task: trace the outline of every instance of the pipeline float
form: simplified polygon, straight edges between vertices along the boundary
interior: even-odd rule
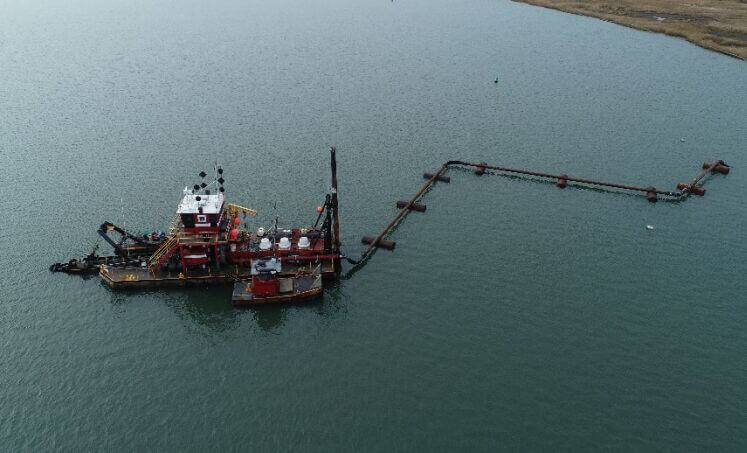
[[[473,169],[476,176],[483,176],[489,171],[500,173],[508,173],[554,180],[557,187],[563,189],[567,187],[569,182],[584,186],[595,186],[633,192],[641,192],[649,202],[653,203],[657,202],[660,196],[673,200],[682,200],[690,195],[705,196],[705,188],[700,184],[706,176],[716,173],[724,175],[728,175],[731,167],[722,160],[703,163],[702,170],[688,183],[677,183],[675,191],[668,191],[660,190],[652,186],[638,186],[569,176],[565,174],[554,174],[489,164],[485,162],[476,163],[457,160],[451,160],[444,163],[436,173],[424,173],[423,178],[427,180],[409,201],[400,200],[396,202],[396,206],[399,210],[393,219],[375,236],[368,235],[362,237],[361,242],[367,245],[358,260],[347,259],[356,266],[362,264],[376,248],[394,250],[396,246],[396,241],[384,239],[392,230],[410,211],[426,212],[426,205],[418,202],[425,192],[437,182],[450,183],[451,179],[444,174],[449,168],[458,167]]]

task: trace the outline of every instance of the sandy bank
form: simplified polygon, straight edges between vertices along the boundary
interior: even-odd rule
[[[724,53],[744,60],[747,59],[747,0],[701,0],[695,1],[651,0],[513,0],[572,13],[595,17],[638,29],[666,34],[683,38],[702,47]]]

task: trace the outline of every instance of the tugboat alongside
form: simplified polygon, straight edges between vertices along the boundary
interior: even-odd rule
[[[261,258],[252,261],[251,270],[251,279],[239,281],[234,284],[232,300],[234,306],[252,305],[294,301],[309,300],[322,294],[322,277],[319,265],[310,264],[307,269],[303,267],[297,269],[293,276],[283,272],[282,258],[277,257]]]
[[[235,305],[294,301],[321,295],[323,278],[335,278],[339,273],[341,261],[337,193],[335,148],[331,148],[332,188],[323,205],[317,208],[318,216],[313,226],[279,229],[276,220],[274,229],[267,231],[261,227],[254,231],[241,228],[243,218],[257,214],[254,210],[228,202],[225,195],[224,170],[216,166],[214,181],[205,182],[206,172],[200,172],[201,183],[185,189],[167,233],[157,233],[142,239],[131,235],[109,223],[104,223],[98,232],[116,231],[134,243],[131,248],[137,247],[139,258],[118,258],[130,252],[104,234],[101,235],[115,248],[116,255],[109,257],[93,256],[85,267],[87,271],[98,264],[99,275],[105,283],[114,289],[168,286],[182,286],[194,284],[236,284],[233,298]]]

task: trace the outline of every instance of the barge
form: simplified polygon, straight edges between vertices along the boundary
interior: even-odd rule
[[[51,265],[50,271],[81,274],[98,272],[103,282],[114,289],[139,289],[170,286],[209,285],[235,285],[233,303],[239,305],[307,300],[321,294],[324,280],[339,276],[341,259],[338,208],[335,147],[330,153],[332,178],[331,190],[317,210],[316,220],[311,226],[280,228],[276,216],[273,228],[248,229],[244,219],[258,215],[254,210],[229,202],[225,192],[224,168],[216,165],[213,180],[206,180],[207,174],[203,171],[199,173],[200,183],[184,189],[175,214],[167,231],[135,236],[108,222],[103,223],[97,233],[114,248],[114,256],[97,256],[96,249],[85,257]],[[116,232],[122,237],[116,241],[110,236]]]
[[[191,188],[185,188],[167,235],[159,238],[158,247],[147,258],[116,265],[100,264],[99,275],[106,284],[115,289],[216,284],[231,284],[252,278],[253,263],[262,262],[271,257],[282,263],[282,267],[278,266],[277,278],[291,279],[315,269],[321,278],[333,278],[339,274],[341,254],[340,250],[335,148],[331,148],[332,188],[323,205],[317,208],[318,217],[312,227],[279,228],[276,217],[274,228],[268,229],[261,227],[253,231],[242,227],[242,219],[258,214],[252,209],[228,202],[225,193],[223,168],[216,166],[213,180],[207,183],[205,171],[198,173],[202,181]],[[280,297],[278,301],[285,301],[288,297]]]

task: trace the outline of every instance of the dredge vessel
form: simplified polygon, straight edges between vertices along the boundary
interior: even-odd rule
[[[181,199],[167,232],[155,233],[143,238],[132,235],[109,223],[104,223],[98,232],[115,248],[116,255],[101,257],[93,253],[82,259],[53,265],[50,270],[77,273],[96,268],[103,282],[115,289],[128,288],[149,288],[163,286],[184,286],[194,284],[236,284],[233,301],[237,305],[305,300],[321,294],[323,278],[333,278],[339,273],[341,256],[340,248],[335,149],[331,148],[332,187],[323,205],[318,207],[316,221],[312,227],[279,228],[276,217],[274,228],[259,228],[253,231],[240,227],[245,216],[256,216],[256,211],[227,201],[223,168],[216,166],[214,179],[208,182],[204,171],[199,173],[202,182],[184,190]],[[114,230],[131,242],[127,247],[110,239],[105,233]]]

